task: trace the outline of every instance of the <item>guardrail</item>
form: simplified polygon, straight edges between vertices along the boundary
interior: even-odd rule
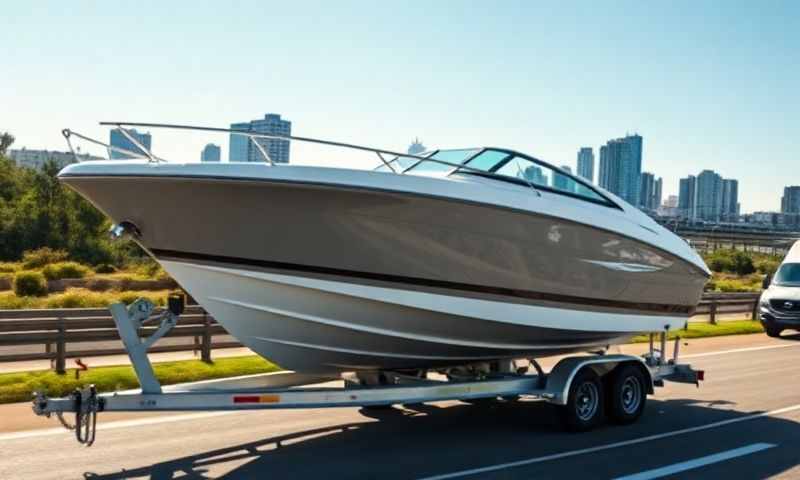
[[[121,346],[94,348],[87,348],[86,343],[113,342],[120,340],[115,324],[108,309],[102,308],[86,309],[1,310],[0,311],[0,362],[12,362],[34,360],[50,360],[57,373],[66,372],[66,359],[125,354],[125,349]],[[177,345],[155,345],[149,352],[199,351],[202,361],[211,362],[211,349],[241,347],[241,343],[234,341],[215,341],[213,336],[228,335],[224,328],[199,306],[190,304],[179,318],[178,324],[165,337],[192,337],[194,342]],[[22,347],[41,344],[45,347],[42,352],[3,353],[4,347]],[[158,326],[145,326],[140,331],[140,335],[148,335],[156,330]]]
[[[10,362],[36,360],[50,360],[56,372],[62,373],[66,372],[66,359],[73,358],[126,354],[123,346],[92,348],[87,348],[86,343],[113,342],[121,340],[109,311],[104,308],[82,309],[6,310],[0,310],[0,362]],[[192,337],[194,342],[177,345],[156,345],[149,351],[154,352],[199,351],[201,359],[210,363],[212,349],[242,347],[241,342],[214,340],[215,336],[228,335],[224,328],[209,314],[198,305],[189,305],[179,319],[178,325],[169,332],[166,337]],[[759,293],[706,293],[698,305],[694,315],[708,315],[711,323],[716,325],[719,314],[751,313],[753,319],[757,318]],[[4,347],[22,347],[35,345],[45,346],[42,352],[4,353]],[[148,335],[157,329],[156,325],[141,328],[140,335]]]
[[[708,293],[704,294],[693,315],[708,315],[710,324],[717,324],[717,316],[720,314],[737,314],[750,313],[753,320],[758,319],[758,305],[760,297],[760,292],[747,292],[743,293]]]

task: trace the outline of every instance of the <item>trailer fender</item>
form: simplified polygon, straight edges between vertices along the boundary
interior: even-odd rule
[[[544,397],[548,402],[560,405],[566,405],[571,384],[576,374],[583,368],[592,368],[599,376],[604,377],[615,370],[620,364],[634,364],[639,366],[648,380],[647,393],[651,395],[654,391],[652,374],[642,358],[628,355],[604,355],[591,357],[584,356],[578,357],[567,357],[559,361],[553,368],[547,377]]]

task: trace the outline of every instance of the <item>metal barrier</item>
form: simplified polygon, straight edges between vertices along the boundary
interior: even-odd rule
[[[85,344],[121,340],[109,309],[103,308],[85,309],[0,310],[0,362],[11,362],[35,360],[51,360],[54,369],[60,373],[66,372],[66,359],[99,356],[127,354],[123,346],[91,348]],[[199,306],[187,306],[177,326],[169,333],[168,337],[192,337],[194,342],[178,345],[157,345],[150,349],[151,352],[199,351],[201,359],[210,363],[212,349],[242,347],[237,341],[214,341],[214,336],[228,335],[224,328]],[[44,351],[19,353],[9,352],[7,347],[21,347],[42,344]],[[152,333],[157,326],[141,328],[140,334]]]
[[[86,309],[0,310],[0,362],[11,362],[46,359],[51,361],[54,369],[60,373],[66,372],[66,359],[86,357],[127,354],[121,344],[117,347],[90,348],[85,344],[120,340],[114,321],[108,309],[102,308]],[[242,347],[241,342],[226,340],[215,340],[214,336],[227,335],[226,330],[198,305],[187,306],[177,326],[170,331],[167,337],[192,337],[194,342],[180,345],[157,345],[151,348],[151,352],[199,351],[202,361],[210,362],[212,349]],[[717,324],[719,314],[735,314],[750,313],[753,319],[757,319],[759,293],[706,293],[698,305],[694,315],[708,315],[710,323]],[[21,347],[40,344],[44,347],[42,352],[9,353],[7,347]],[[140,335],[149,334],[156,330],[155,326],[141,328]]]

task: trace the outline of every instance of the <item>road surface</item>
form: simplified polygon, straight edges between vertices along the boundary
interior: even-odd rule
[[[559,429],[554,406],[536,402],[499,403],[489,406],[474,406],[455,401],[399,407],[385,411],[366,411],[355,408],[278,411],[112,416],[101,416],[97,443],[89,449],[78,446],[70,435],[51,428],[41,430],[41,421],[32,428],[0,434],[0,479],[265,478],[496,479],[519,478],[618,478],[641,479],[687,476],[694,478],[800,478],[800,334],[775,340],[759,335],[719,340],[693,341],[684,359],[707,371],[707,381],[698,389],[690,385],[669,385],[650,397],[645,414],[637,424],[625,427],[609,426],[585,434],[566,434]],[[0,415],[33,415],[9,405],[0,411]]]

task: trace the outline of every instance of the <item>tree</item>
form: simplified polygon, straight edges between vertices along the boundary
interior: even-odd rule
[[[8,148],[12,145],[15,140],[14,136],[7,132],[4,132],[0,137],[0,155],[6,155]]]

